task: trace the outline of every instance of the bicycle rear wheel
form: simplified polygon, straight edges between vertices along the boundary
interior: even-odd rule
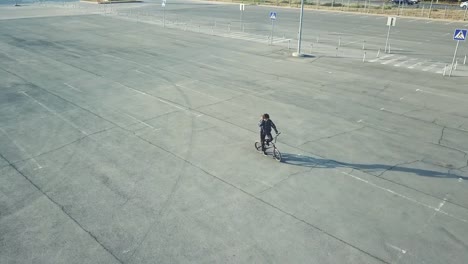
[[[273,155],[274,159],[280,162],[282,161],[282,157],[281,154],[278,149],[274,148],[273,153]]]
[[[262,151],[262,149],[261,142],[255,142],[255,147],[257,151]]]

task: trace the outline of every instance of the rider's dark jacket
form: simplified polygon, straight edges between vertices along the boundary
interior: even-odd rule
[[[271,129],[273,128],[276,134],[277,133],[278,133],[277,129],[274,123],[271,119],[267,119],[269,120],[260,120],[259,125],[261,134],[262,133],[268,134],[271,133]]]

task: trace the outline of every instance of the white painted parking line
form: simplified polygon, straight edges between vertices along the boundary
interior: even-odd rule
[[[2,132],[11,143],[22,152],[30,159],[36,164],[36,168],[34,170],[42,169],[43,168],[32,155],[33,154],[28,153],[23,147],[12,138],[9,135],[5,130],[0,127],[0,132]]]
[[[398,57],[393,59],[387,60],[383,62],[380,63],[383,64],[384,64],[384,65],[392,63],[401,60],[399,59],[403,59],[407,57],[405,56],[400,56],[402,57]]]
[[[83,92],[81,90],[67,83],[64,83],[64,85],[65,85],[73,90],[75,90],[79,92]]]
[[[50,108],[30,95],[26,92],[22,91],[20,93],[27,97],[45,109],[49,112],[53,114],[63,121],[71,126],[83,134],[87,136],[89,134],[85,131],[81,130],[82,129],[68,119],[58,112]]]
[[[131,118],[139,123],[140,123],[154,130],[154,131],[159,130],[161,130],[145,122],[144,121],[137,118],[133,116],[126,113],[123,113],[127,116]]]
[[[353,174],[347,172],[341,171],[342,174],[346,175],[364,183],[376,188],[392,194],[406,200],[419,205],[430,209],[436,211],[434,212],[440,213],[457,220],[468,224],[468,220],[461,218],[446,212],[440,209],[443,205],[441,206],[439,203],[439,207],[435,207],[431,205],[420,202],[417,200],[408,196],[404,195],[392,190],[382,186],[380,186],[368,180],[359,177]]]
[[[455,23],[453,22],[448,22],[450,23],[446,23],[443,25],[449,25]]]
[[[426,24],[432,23],[434,21],[427,21]]]
[[[147,75],[149,75],[137,69],[133,70],[138,73]]]
[[[395,56],[393,55],[386,55],[372,60],[369,60],[369,62],[374,62],[385,59],[391,57]]]

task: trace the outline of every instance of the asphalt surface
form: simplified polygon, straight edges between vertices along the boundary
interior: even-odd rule
[[[119,5],[107,7],[82,3],[78,5],[36,5],[0,8],[0,202],[0,263],[408,263],[466,263],[468,259],[468,131],[466,69],[460,65],[451,78],[426,68],[396,66],[390,57],[361,60],[357,55],[334,56],[327,43],[307,58],[293,58],[284,41],[269,44],[260,31],[225,32],[224,22],[236,16],[228,12],[234,5],[178,2],[177,7],[168,7],[166,29],[158,16],[147,16],[157,5]],[[436,37],[453,26],[438,22],[428,24],[407,20],[401,30],[400,48],[428,59],[448,41],[435,41]],[[345,17],[323,12],[307,12],[310,18],[304,26],[314,25],[312,17],[320,17],[319,32],[333,32],[338,26],[337,20],[350,21],[342,31],[371,37],[383,20],[361,15]],[[269,112],[281,132],[277,145],[284,159],[281,163],[259,154],[253,147],[258,135],[257,121],[263,112]],[[430,40],[423,50],[413,50],[410,31]],[[293,25],[294,10],[281,9],[282,29]],[[206,27],[202,11],[218,15],[220,20],[216,27]],[[346,50],[350,54],[362,54],[357,45]],[[258,7],[256,12],[263,15],[268,8]],[[184,23],[183,16],[190,17],[192,24]],[[258,21],[247,14],[249,24]],[[384,55],[401,57],[400,52]],[[435,58],[446,60],[450,54]]]

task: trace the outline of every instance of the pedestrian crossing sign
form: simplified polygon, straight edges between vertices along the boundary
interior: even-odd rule
[[[465,41],[467,36],[467,30],[465,29],[456,29],[454,33],[454,35],[453,39],[458,41],[462,40],[460,41]]]
[[[272,20],[276,20],[277,14],[276,12],[270,12],[270,19]]]

